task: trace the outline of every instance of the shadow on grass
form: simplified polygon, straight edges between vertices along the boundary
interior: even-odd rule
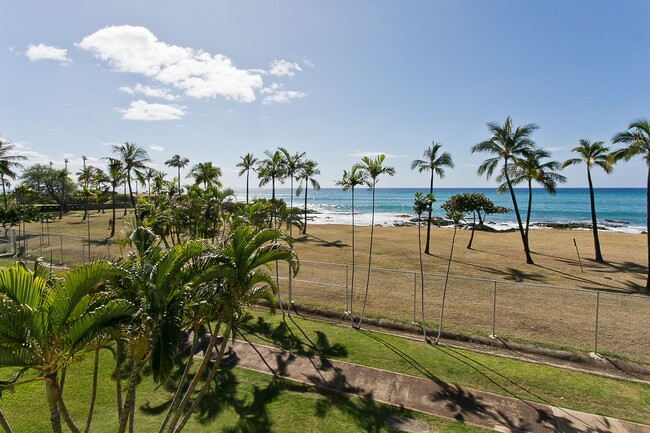
[[[339,240],[329,241],[322,239],[310,234],[306,234],[294,239],[294,243],[316,243],[320,245],[320,246],[341,248],[345,247],[349,247],[350,245]]]

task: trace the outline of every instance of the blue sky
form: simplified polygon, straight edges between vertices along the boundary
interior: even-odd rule
[[[93,2],[81,1],[3,2],[0,32],[0,136],[13,141],[29,160],[63,167],[63,159],[69,157],[73,174],[81,167],[81,154],[100,167],[99,158],[110,155],[111,145],[130,141],[148,150],[155,168],[174,174],[163,162],[177,153],[190,159],[190,165],[209,160],[223,169],[225,186],[243,187],[246,178],[236,176],[239,157],[250,151],[259,157],[281,145],[291,151],[304,151],[319,164],[321,186],[328,187],[364,155],[388,154],[387,163],[397,168],[396,177],[380,179],[379,187],[415,187],[428,184],[426,175],[410,170],[410,165],[434,139],[450,152],[457,166],[435,185],[443,187],[482,187],[495,185],[475,173],[485,155],[469,153],[472,145],[488,138],[487,121],[503,122],[509,114],[516,124],[537,123],[540,127],[533,137],[539,146],[551,150],[555,160],[565,161],[580,138],[607,141],[632,121],[649,115],[650,31],[645,20],[650,14],[649,1],[329,1],[127,1]],[[594,184],[603,187],[645,187],[647,167],[640,158],[617,166],[612,174],[595,173]],[[571,187],[587,186],[583,165],[563,171]]]

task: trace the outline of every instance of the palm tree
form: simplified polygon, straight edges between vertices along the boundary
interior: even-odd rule
[[[176,154],[170,159],[164,162],[166,166],[173,167],[177,167],[178,187],[179,191],[181,187],[180,182],[181,177],[180,170],[185,167],[189,164],[189,159],[182,157],[178,154]]]
[[[282,154],[283,159],[284,171],[285,176],[290,178],[290,207],[293,208],[293,184],[295,176],[305,163],[304,158],[307,154],[304,152],[300,153],[296,153],[292,156],[284,147],[279,147],[278,149]]]
[[[587,169],[587,177],[589,189],[592,226],[592,230],[594,239],[595,255],[596,262],[605,262],[602,256],[598,232],[594,194],[591,174],[591,168],[597,166],[603,169],[609,175],[613,170],[613,166],[609,156],[610,149],[604,145],[603,141],[590,142],[590,140],[585,139],[581,139],[578,146],[571,150],[577,153],[580,157],[566,160],[562,165],[563,168],[584,162]]]
[[[424,277],[422,253],[421,240],[421,221],[422,213],[431,211],[431,209],[434,198],[431,193],[427,194],[426,196],[420,192],[415,192],[413,210],[418,216],[418,246],[420,269],[421,293],[421,312],[422,328],[425,342],[427,342],[425,319],[424,312]]]
[[[303,163],[298,172],[297,179],[301,182],[296,191],[297,196],[301,195],[303,188],[303,181],[304,183],[304,222],[302,232],[302,234],[306,234],[307,226],[307,194],[309,183],[315,191],[320,190],[321,186],[317,180],[312,177],[320,174],[320,170],[316,168],[318,163],[312,160],[308,160]]]
[[[529,243],[529,228],[532,205],[532,182],[535,181],[542,185],[545,190],[552,195],[556,194],[557,183],[565,183],[567,178],[554,172],[561,168],[561,164],[556,161],[550,161],[542,163],[542,159],[550,157],[550,152],[543,149],[536,148],[526,152],[523,158],[514,158],[515,164],[510,166],[511,176],[510,180],[512,185],[517,185],[526,181],[528,189],[528,201],[525,230],[525,235],[527,243]],[[498,188],[498,192],[504,192],[507,186],[504,182]],[[497,177],[497,181],[503,182],[506,177],[502,174]]]
[[[512,120],[509,115],[503,125],[490,121],[487,125],[492,135],[488,140],[478,143],[471,148],[471,153],[480,152],[485,152],[494,154],[495,156],[484,161],[478,168],[478,175],[485,175],[489,179],[501,161],[503,161],[503,166],[501,172],[504,176],[506,184],[510,193],[526,258],[527,264],[534,264],[525,234],[517,202],[510,178],[509,164],[516,158],[522,156],[534,147],[534,143],[530,136],[539,127],[532,123],[516,127],[513,131]]]
[[[143,170],[136,171],[137,181],[144,185],[147,185],[148,191],[148,197],[152,196],[151,195],[151,182],[156,176],[158,172],[157,170],[151,167],[147,167]]]
[[[26,156],[11,154],[15,147],[16,146],[7,140],[0,138],[0,181],[2,182],[4,206],[6,210],[8,207],[5,185],[6,178],[16,179],[17,175],[13,169],[24,167],[17,161],[26,160]]]
[[[249,204],[249,180],[250,170],[256,171],[255,165],[258,161],[258,159],[254,157],[253,153],[247,153],[245,156],[241,157],[242,161],[236,165],[240,167],[239,176],[242,176],[245,171],[246,174],[246,203]]]
[[[417,159],[412,162],[411,167],[412,170],[416,169],[420,172],[427,171],[431,171],[430,177],[429,194],[433,195],[434,178],[434,174],[443,179],[445,175],[444,167],[454,168],[454,164],[451,156],[448,152],[444,152],[438,156],[438,152],[442,145],[434,142],[432,142],[432,146],[426,149],[423,154],[424,160]],[[425,254],[430,254],[430,238],[431,218],[432,208],[428,209],[427,235],[425,249]]]
[[[385,159],[385,154],[380,154],[374,160],[367,156],[362,158],[362,163],[354,165],[357,169],[365,172],[368,180],[367,183],[372,192],[372,204],[371,227],[367,279],[362,313],[356,326],[359,329],[365,313],[365,309],[367,301],[369,287],[371,266],[373,242],[374,230],[375,200],[375,194],[377,181],[379,176],[385,174],[392,176],[395,174],[395,168],[391,166],[382,166]]]
[[[349,311],[352,323],[354,326],[353,309],[353,302],[355,274],[355,216],[354,193],[354,187],[365,184],[367,180],[365,171],[359,170],[357,167],[353,166],[349,173],[344,169],[342,179],[335,182],[336,186],[341,186],[343,191],[351,190],[351,205],[352,227],[352,240],[351,244],[352,256],[352,274],[350,296],[350,309]]]
[[[196,164],[191,169],[187,177],[193,177],[195,181],[195,185],[203,184],[203,188],[207,190],[209,186],[213,186],[221,187],[222,185],[218,178],[222,176],[222,170],[218,167],[213,165],[213,163],[208,161]]]
[[[274,304],[274,294],[277,288],[271,275],[267,272],[267,268],[275,261],[284,261],[292,268],[294,275],[298,270],[298,261],[290,245],[290,239],[277,229],[265,229],[258,231],[249,226],[239,226],[233,230],[223,248],[214,258],[214,275],[223,282],[220,288],[219,317],[207,348],[204,353],[212,354],[215,349],[221,326],[226,325],[222,335],[222,342],[216,353],[216,357],[205,355],[176,412],[169,425],[168,432],[179,433],[196,409],[212,383],[224,354],[228,340],[237,327],[238,319],[242,317],[242,310],[244,306],[262,299],[267,301],[270,305]],[[207,378],[189,408],[185,409],[194,395],[199,381],[206,371],[210,362],[212,362]]]
[[[83,168],[76,173],[78,182],[81,187],[84,198],[84,213],[82,221],[85,221],[88,216],[88,203],[90,194],[89,183],[93,177],[95,168],[92,166],[87,166],[86,163],[87,158],[83,155]]]
[[[68,415],[61,391],[59,373],[79,358],[79,354],[86,350],[94,340],[108,330],[130,321],[136,310],[131,303],[103,289],[106,281],[121,272],[107,262],[94,261],[62,274],[60,278],[47,278],[48,270],[42,266],[33,273],[18,264],[0,270],[0,367],[21,367],[21,374],[12,378],[14,385],[35,381],[44,381],[53,432],[62,433],[61,415],[72,432],[80,431]],[[36,378],[19,381],[22,374],[30,369],[36,372]]]
[[[642,156],[648,166],[647,183],[647,216],[650,216],[650,123],[645,119],[641,119],[629,124],[628,130],[617,134],[612,139],[613,143],[620,143],[627,144],[628,146],[613,152],[612,157],[614,161],[618,161],[622,159],[627,161],[636,156]],[[646,285],[646,291],[650,291],[650,218],[647,218],[647,229],[648,269],[648,273]]]
[[[106,175],[111,188],[112,215],[111,222],[111,238],[115,236],[116,214],[116,189],[125,181],[124,168],[122,161],[118,159],[108,157],[110,158],[104,158],[108,160],[107,171]]]
[[[142,170],[146,168],[146,163],[150,162],[150,158],[146,150],[133,143],[127,142],[121,145],[113,145],[112,149],[113,153],[117,154],[123,164],[126,177],[126,183],[128,186],[131,204],[135,209],[135,199],[132,190],[131,182],[132,178],[132,171]]]
[[[271,152],[267,150],[265,153],[268,157],[266,159],[259,161],[258,168],[259,186],[264,186],[270,182],[272,186],[272,196],[271,200],[274,206],[274,210],[276,208],[275,189],[275,184],[276,180],[283,181],[286,176],[285,167],[283,163],[282,153],[278,150]],[[275,222],[275,211],[273,219]]]

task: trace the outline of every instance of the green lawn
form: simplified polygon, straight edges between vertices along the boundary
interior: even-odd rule
[[[387,419],[394,415],[423,419],[428,423],[431,431],[450,432],[485,432],[485,430],[452,421],[435,418],[380,404],[370,400],[364,400],[336,394],[254,372],[236,368],[225,368],[216,384],[206,396],[198,412],[184,430],[189,433],[204,432],[337,432],[388,432],[384,426]],[[43,384],[39,382],[20,386],[15,393],[4,392],[0,405],[14,432],[37,433],[51,431]],[[135,432],[157,432],[171,397],[170,390],[166,386],[156,387],[149,376],[145,375],[138,389]],[[82,431],[89,402],[92,366],[92,354],[88,356],[69,370],[64,392],[65,399],[72,416]],[[96,432],[116,431],[117,417],[115,405],[115,383],[110,376],[114,364],[110,354],[104,353],[101,359],[99,393],[91,431]],[[6,369],[0,369],[3,379],[10,372]]]
[[[253,312],[245,317],[241,326],[242,335],[250,341],[274,345],[300,353],[327,357],[402,373],[439,380],[452,384],[489,391],[495,393],[567,408],[650,424],[650,386],[629,381],[613,379],[501,357],[441,346],[431,346],[397,337],[364,331],[356,331],[347,326],[338,326],[294,316],[283,319],[281,314],[272,315],[259,312]]]

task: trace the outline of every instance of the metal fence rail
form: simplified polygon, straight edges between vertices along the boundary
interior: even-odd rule
[[[650,364],[650,335],[645,328],[645,320],[650,313],[650,296],[595,290],[578,289],[449,275],[442,323],[445,330],[469,335],[494,336],[510,340],[583,353],[592,352]],[[422,301],[424,305],[425,325],[438,329],[445,275],[424,273],[424,300],[422,300],[420,273],[416,271],[381,268],[371,268],[365,314],[370,317],[385,318],[401,322],[421,322]],[[367,267],[356,265],[353,279],[352,265],[301,260],[300,274],[288,282],[289,268],[281,265],[278,271],[281,281],[281,298],[301,304],[315,306],[339,312],[361,313],[366,293]],[[90,259],[123,256],[127,254],[114,241],[107,239],[92,239],[64,234],[9,231],[0,237],[0,248],[10,253],[44,258],[56,264],[75,265]]]

